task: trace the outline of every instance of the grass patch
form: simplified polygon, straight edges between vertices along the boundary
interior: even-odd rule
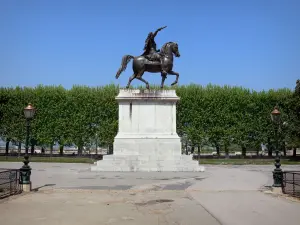
[[[31,157],[30,155],[29,160],[31,162],[40,162],[59,163],[86,163],[91,164],[95,162],[95,160],[90,158],[70,157]],[[5,162],[23,162],[24,158],[25,157],[10,157],[0,156],[0,161]]]
[[[275,161],[273,160],[275,159],[200,159],[200,164],[204,164],[223,165],[273,165]],[[300,161],[295,161],[287,159],[281,159],[281,164],[284,165],[300,165]]]

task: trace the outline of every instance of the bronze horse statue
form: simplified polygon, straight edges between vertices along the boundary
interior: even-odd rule
[[[160,58],[157,60],[153,60],[149,59],[149,56],[143,54],[143,55],[135,57],[131,55],[127,55],[123,56],[121,66],[117,72],[116,79],[118,79],[120,75],[126,68],[131,59],[133,59],[133,70],[134,74],[130,77],[126,88],[129,88],[130,84],[135,78],[145,83],[148,90],[149,88],[149,83],[145,80],[142,77],[145,72],[157,73],[161,73],[162,80],[161,83],[161,88],[165,87],[164,86],[164,82],[168,74],[172,75],[176,75],[176,80],[171,84],[172,86],[178,83],[179,73],[173,71],[173,53],[176,57],[180,57],[179,49],[178,48],[178,44],[174,42],[166,42],[162,47],[159,53]]]

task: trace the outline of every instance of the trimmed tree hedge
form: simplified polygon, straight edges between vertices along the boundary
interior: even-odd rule
[[[280,140],[295,147],[299,145],[299,115],[298,111],[300,97],[289,89],[274,90],[258,92],[238,87],[208,85],[204,87],[199,85],[192,84],[177,87],[176,92],[181,99],[178,103],[177,110],[177,126],[179,136],[185,135],[193,145],[201,146],[208,144],[215,146],[218,151],[223,148],[228,154],[228,147],[232,144],[238,144],[244,155],[247,148],[254,148],[258,149],[261,143],[273,143],[273,134],[274,128],[270,119],[270,113],[277,103],[282,113],[282,118],[288,126],[282,126]],[[115,100],[119,87],[114,85],[93,88],[84,86],[75,86],[71,89],[67,90],[61,86],[38,86],[34,88],[0,88],[0,136],[8,141],[20,142],[24,143],[25,137],[25,120],[23,114],[23,109],[30,101],[37,109],[36,115],[32,123],[32,140],[36,140],[37,145],[47,145],[52,147],[54,143],[59,143],[62,151],[64,145],[77,144],[80,154],[84,146],[88,146],[96,139],[96,133],[100,144],[111,145],[118,129],[118,106]]]

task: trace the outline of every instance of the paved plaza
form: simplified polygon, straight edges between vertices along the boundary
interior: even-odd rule
[[[283,196],[279,196],[271,193],[270,188],[272,184],[272,174],[273,166],[206,166],[206,172],[91,172],[89,164],[30,163],[32,171],[33,192],[12,197],[1,201],[0,206],[1,221],[5,221],[5,225],[25,224],[32,225],[75,225],[83,224],[87,225],[98,224],[134,224],[138,225],[174,224],[191,225],[195,224],[212,225],[222,224],[227,225],[278,224],[298,225],[300,220],[300,201]],[[18,168],[23,165],[19,163],[8,163],[0,162],[0,168]],[[300,170],[300,166],[283,166],[283,170]]]

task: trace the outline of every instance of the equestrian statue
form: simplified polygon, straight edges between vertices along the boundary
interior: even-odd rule
[[[147,37],[145,41],[144,51],[142,55],[135,57],[131,55],[127,55],[123,56],[121,66],[117,72],[116,79],[118,79],[120,75],[126,68],[131,59],[133,59],[133,70],[134,74],[130,77],[126,88],[129,88],[130,84],[131,84],[132,80],[137,79],[145,83],[148,90],[149,88],[149,83],[142,78],[144,72],[157,73],[161,73],[162,80],[161,83],[161,88],[165,87],[164,86],[164,82],[167,76],[167,74],[172,75],[176,75],[176,80],[171,84],[172,86],[178,83],[179,73],[173,71],[173,53],[176,57],[180,57],[179,49],[178,48],[178,44],[174,42],[168,42],[164,44],[160,50],[157,50],[156,45],[155,38],[158,32],[165,28],[167,26],[157,29],[154,33],[150,32]]]

